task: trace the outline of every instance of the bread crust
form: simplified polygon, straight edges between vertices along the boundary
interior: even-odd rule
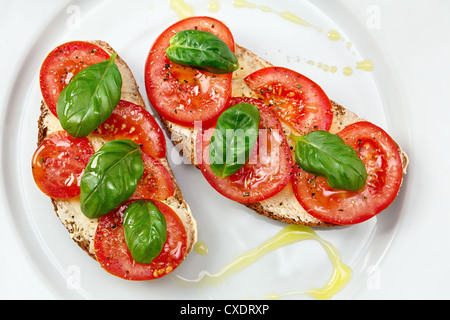
[[[79,197],[73,199],[63,200],[50,198],[56,214],[69,233],[72,239],[90,256],[95,259],[94,241],[96,228],[98,224],[98,219],[88,219],[81,211],[79,201]],[[187,246],[185,256],[192,251],[194,245],[197,240],[197,225],[190,208],[183,198],[183,195],[177,183],[174,175],[171,169],[167,158],[157,159],[165,166],[171,177],[175,191],[173,196],[163,202],[171,207],[177,214],[180,218],[186,230],[187,238]],[[139,91],[139,88],[133,75],[130,69],[123,59],[118,55],[115,61],[122,76],[122,83],[121,100],[125,100],[141,106],[145,108],[145,103]],[[38,121],[38,134],[37,145],[40,145],[47,135],[55,131],[62,130],[59,122],[50,111],[48,107],[42,99],[40,108],[41,112]],[[97,45],[110,54],[115,53],[114,49],[107,43],[103,41],[96,40],[90,42]],[[88,138],[93,144],[96,151],[105,143],[101,138],[88,136]]]
[[[290,224],[296,224],[314,227],[334,227],[338,225],[322,221],[310,215],[304,210],[296,199],[292,188],[292,184],[288,182],[288,185],[278,194],[264,201],[253,203],[242,203],[244,205],[258,214],[272,219]],[[244,47],[236,45],[236,53],[239,63],[239,69],[233,73],[232,84],[232,97],[249,97],[258,98],[254,91],[248,86],[244,80],[246,76],[262,68],[273,66],[271,64]],[[160,119],[170,136],[172,141],[181,154],[192,164],[196,165],[196,162],[194,149],[197,132],[195,128],[184,127],[166,120],[160,114]],[[331,133],[336,133],[353,123],[365,120],[332,100],[333,121],[330,130]],[[283,130],[290,146],[294,148],[294,143],[289,138],[292,129],[286,124],[282,122]],[[397,145],[401,156],[403,168],[405,174],[407,169],[408,159],[406,153]]]

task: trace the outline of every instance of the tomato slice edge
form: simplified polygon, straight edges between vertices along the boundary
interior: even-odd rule
[[[172,272],[182,263],[185,258],[187,242],[187,233],[181,220],[172,208],[163,202],[153,201],[166,219],[167,227],[167,239],[162,251],[150,264],[142,264],[138,263],[133,260],[126,244],[123,229],[123,214],[126,208],[133,201],[129,201],[112,212],[102,217],[99,222],[96,232],[94,242],[95,253],[98,261],[102,267],[109,273],[123,279],[135,281],[142,281],[158,279]]]
[[[273,66],[260,69],[250,74],[244,79],[251,89],[263,99],[268,104],[269,104],[280,120],[286,123],[301,135],[317,130],[322,130],[329,131],[332,124],[333,116],[331,101],[321,87],[311,79],[293,70],[282,67]]]
[[[259,100],[252,98],[243,98],[239,97],[230,99],[230,106],[242,102],[251,103],[257,106],[261,114],[260,133],[269,134],[270,139],[262,139],[261,141],[266,142],[270,140],[280,143],[274,147],[264,147],[260,148],[260,140],[258,141],[247,164],[237,172],[226,178],[217,177],[210,168],[209,162],[203,158],[209,155],[208,149],[210,137],[214,129],[212,128],[205,132],[199,132],[196,138],[196,159],[201,159],[198,164],[203,175],[210,185],[217,191],[224,196],[240,203],[251,203],[263,201],[275,195],[279,192],[289,183],[293,165],[292,156],[280,123],[269,107]],[[279,158],[275,161],[264,152],[272,152]],[[260,160],[264,160],[269,166],[266,171]],[[273,170],[278,170],[274,174]],[[263,152],[262,157],[260,152]]]
[[[202,16],[188,18],[177,22],[162,32],[154,43],[148,55],[145,65],[145,84],[148,97],[153,107],[163,116],[170,121],[184,126],[193,127],[195,121],[203,121],[203,127],[211,125],[226,107],[231,94],[231,85],[232,73],[228,74],[217,75],[187,67],[181,67],[169,61],[164,51],[168,47],[170,38],[175,32],[188,29],[196,29],[211,32],[221,38],[234,52],[235,48],[234,39],[228,27],[217,19]]]
[[[162,201],[174,195],[175,190],[173,182],[171,177],[165,166],[157,159],[145,153],[142,153],[142,157],[144,165],[144,174],[142,178],[138,183],[136,190],[128,200],[151,199],[155,201]]]
[[[39,81],[42,95],[44,101],[54,116],[57,117],[56,106],[59,95],[62,90],[77,73],[83,69],[95,63],[98,63],[108,59],[110,56],[107,52],[97,45],[86,41],[71,41],[60,45],[53,49],[46,57],[40,68]]]
[[[48,196],[55,199],[68,199],[76,197],[80,194],[80,181],[83,171],[86,166],[91,155],[94,154],[94,149],[88,138],[73,138],[65,131],[56,131],[45,137],[33,154],[32,161],[32,172],[35,183],[42,192]]]
[[[296,198],[307,212],[318,219],[338,225],[351,225],[363,222],[368,220],[384,210],[394,201],[398,194],[403,178],[403,166],[397,146],[390,136],[382,129],[369,122],[363,121],[349,125],[338,133],[346,143],[352,146],[359,154],[366,166],[368,173],[368,179],[364,188],[358,192],[330,189],[324,178],[308,174],[296,166],[295,173],[293,177],[293,187]],[[330,199],[333,199],[331,204]]]
[[[140,145],[143,152],[156,158],[164,158],[166,155],[166,140],[163,131],[153,116],[149,113],[145,107],[133,103],[125,100],[120,100],[118,105],[113,111],[112,115],[95,130],[91,133],[95,136],[100,136],[106,140],[129,139]]]

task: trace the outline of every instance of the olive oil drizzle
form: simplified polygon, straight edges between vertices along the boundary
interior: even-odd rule
[[[242,8],[259,9],[264,12],[268,12],[277,14],[284,19],[296,24],[300,25],[304,27],[311,27],[320,33],[324,32],[322,28],[313,26],[310,22],[304,20],[293,13],[288,11],[279,12],[267,6],[260,6],[250,2],[246,0],[233,0],[233,5],[237,8]],[[346,41],[337,30],[329,30],[327,34],[326,33],[328,39],[334,42],[343,42],[348,50],[352,49],[352,44],[350,41]],[[355,64],[356,69],[368,72],[372,71],[374,68],[373,63],[369,60],[364,60]],[[339,69],[335,66],[330,67],[326,64],[321,62],[316,63],[312,60],[308,60],[308,64],[313,65],[315,64],[318,68],[322,69],[326,72],[330,71],[335,74]],[[349,76],[353,75],[354,71],[352,67],[348,66],[342,68],[342,74]]]
[[[301,241],[308,240],[314,240],[319,242],[326,252],[332,263],[334,268],[332,276],[326,285],[322,288],[312,288],[305,291],[299,291],[280,294],[276,294],[272,293],[265,297],[265,299],[279,299],[290,296],[299,295],[308,295],[315,299],[321,300],[330,299],[340,291],[349,281],[352,275],[351,269],[342,262],[339,254],[335,248],[328,242],[319,237],[312,228],[298,225],[288,225],[273,237],[269,239],[256,248],[238,256],[223,267],[222,269],[215,273],[210,273],[207,271],[202,271],[199,275],[197,279],[189,280],[178,277],[179,280],[186,284],[203,285],[219,285],[230,277],[248,267],[265,255],[284,246]]]
[[[293,13],[288,11],[286,11],[280,12],[273,9],[268,6],[260,6],[252,3],[246,0],[233,0],[233,5],[237,8],[242,8],[259,9],[264,12],[268,12],[277,14],[284,19],[289,21],[293,23],[301,25],[305,27],[313,27],[310,23],[304,20]]]
[[[252,9],[258,9],[264,12],[277,14],[282,18],[293,23],[306,27],[312,28],[320,33],[324,32],[322,28],[314,26],[309,22],[289,11],[277,11],[266,5],[258,5],[246,0],[233,0],[232,3],[234,7],[239,9],[243,8]],[[169,5],[177,14],[180,19],[191,17],[195,15],[195,11],[194,8],[183,0],[169,0]],[[346,76],[350,76],[354,74],[354,68],[362,71],[369,72],[373,71],[374,67],[373,62],[369,60],[365,60],[356,63],[354,67],[346,66],[342,68],[342,74]],[[344,42],[348,51],[352,48],[352,43],[345,40],[337,30],[329,30],[326,34],[328,39],[334,42]],[[308,65],[314,65],[326,72],[337,73],[339,67],[335,66],[330,66],[325,63],[308,60]],[[214,0],[208,1],[207,9],[211,12],[218,12],[220,9],[220,3]]]

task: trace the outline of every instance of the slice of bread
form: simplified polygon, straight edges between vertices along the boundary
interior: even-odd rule
[[[72,239],[93,258],[96,259],[94,248],[94,238],[99,219],[89,219],[81,212],[79,197],[71,199],[65,200],[51,199],[56,213],[59,218],[68,231]],[[187,203],[184,201],[182,193],[177,184],[167,158],[158,159],[166,168],[171,176],[174,186],[175,192],[173,196],[163,201],[166,204],[171,207],[180,218],[185,228],[187,235],[187,242],[186,255],[191,251],[197,239],[197,227],[196,222]],[[125,100],[140,106],[144,107],[145,103],[139,91],[139,88],[131,71],[123,59],[118,56],[115,61],[122,76],[122,85],[121,100]],[[45,137],[55,131],[62,130],[59,120],[51,113],[44,101],[41,101],[41,112],[38,124],[38,146]],[[88,135],[88,138],[93,145],[96,151],[106,142],[97,136]],[[116,52],[108,44],[102,41],[90,41],[103,49],[110,54]]]
[[[266,200],[255,203],[243,204],[257,213],[268,217],[277,220],[292,224],[298,224],[315,227],[329,227],[334,225],[317,219],[306,212],[298,202],[294,195],[291,183],[289,183],[280,193]],[[232,86],[232,97],[251,97],[258,98],[254,91],[249,88],[244,79],[248,75],[262,68],[272,66],[271,64],[250,51],[240,46],[236,45],[236,53],[239,63],[239,69],[233,73]],[[162,122],[170,134],[171,139],[176,147],[190,163],[196,165],[195,153],[194,150],[195,138],[197,134],[196,129],[181,126],[165,119],[160,116]],[[365,120],[331,100],[334,115],[330,133],[337,133],[347,126],[353,123]],[[399,146],[399,150],[402,160],[403,167],[405,174],[408,161],[406,153],[402,151]],[[290,145],[293,146],[293,142],[289,140],[291,131],[290,127],[282,122],[283,129]]]

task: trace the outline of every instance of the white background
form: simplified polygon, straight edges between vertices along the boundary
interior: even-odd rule
[[[336,2],[348,9],[362,25],[366,25],[374,7],[380,9],[377,28],[370,28],[369,34],[382,50],[384,56],[390,67],[407,108],[405,120],[411,130],[409,134],[411,147],[409,151],[410,163],[405,190],[409,203],[403,204],[404,215],[395,237],[380,266],[376,285],[364,288],[356,295],[356,299],[449,299],[450,271],[450,245],[449,164],[450,68],[450,2],[446,0],[341,0]],[[63,2],[49,1],[1,1],[0,20],[0,82],[1,124],[5,125],[6,99],[13,88],[10,80],[17,78],[18,66],[23,65],[23,59],[37,33],[42,32],[41,26],[46,23],[45,19],[69,5],[70,1]],[[36,270],[21,242],[17,240],[17,233],[11,225],[4,208],[0,208],[0,299],[56,299],[61,298],[45,280],[43,275]],[[2,143],[12,137],[3,136]],[[2,163],[2,173],[6,163]]]

